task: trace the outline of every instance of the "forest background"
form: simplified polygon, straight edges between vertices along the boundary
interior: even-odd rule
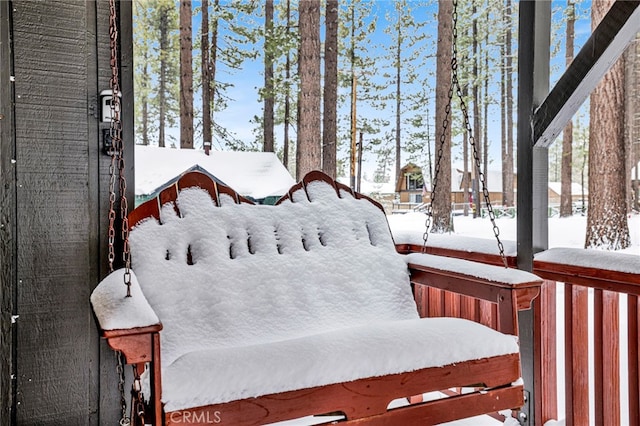
[[[426,187],[430,189],[442,132],[442,117],[436,117],[438,90],[446,92],[451,74],[437,77],[437,59],[452,46],[438,46],[442,11],[451,10],[451,1],[387,0],[342,1],[332,0],[272,1],[206,0],[202,1],[134,0],[134,52],[136,107],[136,143],[172,147],[229,150],[274,150],[294,176],[299,175],[307,158],[334,176],[353,176],[354,142],[362,149],[364,178],[378,182],[395,182],[401,167],[410,161],[422,167]],[[514,205],[514,149],[518,2],[507,0],[461,0],[457,10],[457,50],[462,97],[469,110],[475,145],[469,145],[469,136],[463,129],[459,101],[451,108],[451,152],[447,169],[454,167],[474,175],[473,146],[486,180],[491,169],[502,171],[503,194],[501,204]],[[552,86],[592,31],[591,0],[552,1],[551,82]],[[575,116],[572,129],[549,148],[549,180],[589,185],[589,101]],[[638,207],[637,177],[631,176],[638,155],[627,155],[627,180],[623,196],[628,211]],[[626,54],[626,73],[636,77],[627,79],[626,98],[637,100],[640,48]],[[572,213],[571,196],[563,189],[564,216]],[[323,108],[308,110],[309,96],[323,101]],[[627,142],[637,153],[637,138],[630,130]],[[473,191],[471,181],[464,183],[466,191]],[[605,243],[615,249],[618,242]]]

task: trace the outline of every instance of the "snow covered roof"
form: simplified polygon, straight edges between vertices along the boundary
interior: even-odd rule
[[[283,195],[296,182],[274,153],[262,152],[211,151],[209,156],[205,155],[204,150],[163,148],[137,145],[135,153],[135,195],[146,195],[151,194],[159,187],[185,171],[197,165],[242,195],[258,199],[273,195],[278,196]]]

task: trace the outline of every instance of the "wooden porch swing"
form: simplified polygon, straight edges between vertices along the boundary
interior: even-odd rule
[[[527,306],[541,282],[536,276],[522,271],[417,253],[406,256],[396,253],[383,210],[375,201],[356,193],[319,172],[311,172],[275,206],[257,206],[198,171],[189,173],[129,214],[134,271],[131,276],[131,297],[126,297],[122,283],[124,270],[117,270],[100,283],[91,298],[103,334],[111,348],[123,353],[127,363],[147,370],[151,386],[144,391],[150,407],[143,418],[156,424],[180,424],[188,417],[193,424],[205,424],[214,417],[229,425],[258,425],[311,415],[342,412],[348,424],[433,424],[522,406],[523,396],[517,340],[517,306]],[[495,302],[500,316],[497,331],[471,321],[452,318],[418,318],[411,283],[445,289]],[[468,393],[388,410],[391,401],[449,388],[470,388]]]
[[[418,253],[403,256],[397,252],[381,205],[316,171],[307,175],[274,206],[255,205],[233,190],[196,171],[188,173],[127,215],[125,200],[123,209],[124,268],[112,272],[95,289],[90,299],[104,339],[134,367],[133,424],[200,424],[259,425],[308,416],[341,413],[344,424],[399,425],[430,425],[486,413],[520,408],[524,400],[517,335],[517,309],[528,307],[543,281],[528,272]],[[495,330],[469,320],[453,318],[419,318],[412,290],[413,285],[426,285],[493,302],[500,316]],[[441,398],[410,404],[410,397],[442,390]],[[116,133],[113,161],[123,167],[121,141]],[[110,212],[110,266],[113,260],[113,202]],[[118,129],[116,105],[112,127]],[[121,198],[126,187],[121,173]],[[129,244],[133,264],[129,269]],[[465,389],[454,395],[449,389]],[[112,182],[111,199],[116,200]]]

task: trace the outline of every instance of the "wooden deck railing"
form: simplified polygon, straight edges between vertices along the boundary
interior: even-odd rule
[[[536,255],[533,272],[550,283],[545,287],[549,300],[542,299],[542,304],[555,302],[550,295],[557,289],[556,282],[565,284],[557,294],[564,293],[564,361],[565,399],[565,413],[558,413],[559,418],[565,417],[567,425],[624,425],[636,426],[640,425],[639,350],[638,328],[640,321],[639,311],[640,281],[640,258],[634,255],[579,249],[552,249]],[[556,341],[555,327],[548,327],[541,337],[543,343]],[[627,329],[626,336],[621,336],[621,310],[625,310],[620,302],[626,299],[626,323],[622,323],[622,327]],[[628,387],[621,389],[621,370],[628,378]],[[544,412],[543,421],[553,418],[552,412]],[[593,379],[590,378],[590,364],[593,364]],[[592,345],[589,336],[589,329],[593,330]],[[625,353],[621,353],[621,347],[628,348]]]
[[[632,255],[579,249],[552,249],[536,255],[533,273],[545,280],[534,306],[535,385],[536,393],[534,400],[537,424],[543,424],[552,419],[566,419],[566,425],[619,425],[640,426],[640,257]],[[468,318],[496,328],[498,315],[495,304],[454,295],[431,289],[415,289],[427,308],[421,314],[427,316],[448,316]],[[428,247],[427,253],[467,259],[490,264],[501,264],[500,256],[483,253],[448,248]],[[400,253],[420,252],[421,246],[409,244],[397,244]],[[558,396],[564,380],[564,413],[558,413]],[[620,317],[621,309],[627,313],[623,328],[628,329],[621,340]],[[623,372],[628,378],[628,384],[621,393],[621,362]],[[559,344],[565,359],[557,359],[556,350]],[[506,257],[510,266],[517,264],[514,255]],[[557,377],[558,365],[565,375]],[[626,306],[620,306],[626,298]],[[622,354],[621,348],[628,348]]]

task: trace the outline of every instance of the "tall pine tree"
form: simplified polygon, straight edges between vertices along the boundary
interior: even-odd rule
[[[273,19],[274,9],[273,0],[265,0],[265,19],[264,30],[265,34],[264,63],[264,87],[263,96],[264,100],[263,121],[263,150],[266,152],[274,152],[274,71],[274,54],[273,49],[270,45],[273,41],[273,30],[274,26]]]
[[[596,247],[611,250],[623,249],[631,245],[627,220],[625,153],[624,122],[624,111],[618,106],[623,105],[624,93],[624,61],[621,57],[608,72],[591,95],[590,103],[589,148],[589,202],[585,248]],[[592,28],[595,28],[612,4],[612,0],[592,2]]]
[[[321,167],[321,143],[319,131],[320,123],[321,80],[320,73],[320,0],[306,0],[299,4],[300,48],[298,63],[300,87],[298,106],[299,110],[298,121],[298,137],[296,157],[296,172],[298,180],[307,173]]]
[[[452,24],[453,6],[450,0],[438,0],[438,32],[436,78],[436,128],[442,129],[446,117],[451,118],[444,109],[449,103],[448,92],[451,85],[452,32]],[[436,167],[437,173],[434,177],[435,194],[432,200],[433,212],[432,232],[441,233],[448,232],[452,229],[451,214],[451,126],[449,125],[445,130],[438,134],[438,140],[436,146],[439,153]]]
[[[337,98],[338,76],[338,36],[339,14],[339,4],[338,0],[326,0],[325,27],[324,78],[323,115],[322,148],[322,170],[334,179],[336,177],[337,133]]]
[[[193,116],[194,118],[193,105],[193,79],[192,58],[193,54],[192,31],[192,5],[190,0],[181,0],[180,3],[180,148],[188,148],[193,149],[194,145]]]
[[[562,146],[561,179],[560,217],[567,217],[572,215],[572,193],[571,189],[572,179],[572,155],[573,133],[573,124],[570,119],[563,131]],[[567,0],[566,17],[566,29],[565,50],[566,64],[567,68],[573,59],[574,51],[575,2],[572,0]]]

